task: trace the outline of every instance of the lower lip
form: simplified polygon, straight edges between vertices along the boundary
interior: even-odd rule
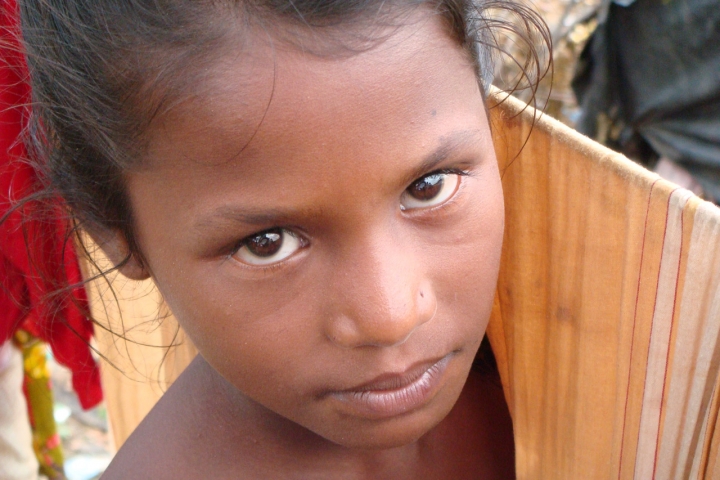
[[[403,414],[418,409],[431,400],[438,391],[451,357],[449,354],[427,369],[421,376],[411,383],[401,388],[389,390],[346,391],[334,392],[331,396],[341,401],[363,416],[374,419],[386,418]]]

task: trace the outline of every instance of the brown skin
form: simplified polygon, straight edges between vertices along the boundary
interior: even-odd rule
[[[128,187],[144,266],[133,260],[123,272],[137,279],[151,274],[171,308],[201,353],[118,454],[104,478],[509,478],[513,475],[511,423],[499,387],[468,374],[488,321],[497,278],[504,220],[502,191],[483,101],[471,63],[438,19],[423,16],[368,51],[340,58],[309,55],[294,47],[269,42],[267,35],[250,35],[239,50],[223,58],[198,94],[161,119],[152,132],[147,167],[128,176]],[[448,356],[449,363],[428,400],[404,413],[376,419],[337,399],[331,392],[355,388],[383,374],[403,372],[415,364]],[[302,240],[286,257],[266,267],[248,264],[247,246],[235,253],[232,248],[250,235],[275,227],[287,229]],[[459,186],[421,203],[408,203],[408,186],[442,168],[466,172],[468,176],[445,175],[446,183],[459,178]],[[123,253],[121,238],[107,248],[111,256]]]
[[[123,446],[104,475],[103,480],[122,479],[299,479],[357,480],[364,479],[410,480],[427,479],[447,480],[514,479],[512,426],[501,389],[498,384],[471,373],[461,396],[450,414],[418,441],[408,445],[386,450],[368,449],[346,449],[280,418],[270,419],[253,413],[255,406],[221,378],[199,355],[186,371],[169,390]]]

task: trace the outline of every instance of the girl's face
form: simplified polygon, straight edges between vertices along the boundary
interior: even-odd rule
[[[208,363],[268,418],[287,419],[335,443],[355,447],[389,447],[413,442],[441,421],[460,395],[487,323],[495,291],[504,222],[502,189],[482,97],[471,63],[438,18],[421,18],[367,51],[339,57],[318,56],[268,40],[266,35],[249,36],[207,73],[202,90],[159,120],[152,129],[148,167],[127,177],[139,245],[160,291]]]

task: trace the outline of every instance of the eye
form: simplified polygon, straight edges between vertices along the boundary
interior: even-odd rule
[[[290,231],[282,228],[273,228],[247,237],[241,242],[240,246],[232,256],[237,260],[243,263],[251,265],[268,265],[280,262],[289,257],[305,245],[300,238]]]
[[[443,203],[453,196],[457,189],[460,182],[461,173],[439,172],[435,172],[415,180],[403,193],[401,199],[401,209],[405,210],[432,207]]]

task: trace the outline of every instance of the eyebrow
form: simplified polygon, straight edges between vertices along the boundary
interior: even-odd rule
[[[445,136],[441,137],[439,146],[432,152],[424,158],[422,162],[405,177],[404,183],[408,184],[422,176],[434,170],[440,164],[446,160],[459,149],[478,143],[480,139],[479,136],[480,130],[465,130],[455,131]]]
[[[266,226],[277,222],[278,219],[290,217],[298,212],[291,209],[281,209],[265,208],[256,210],[251,208],[238,208],[223,204],[195,223],[194,228],[199,230],[227,223],[240,223],[248,225]],[[441,137],[439,146],[423,159],[421,163],[402,180],[407,184],[432,171],[440,164],[447,159],[457,150],[479,142],[479,130],[460,130]]]
[[[286,218],[291,215],[292,210],[265,208],[261,210],[256,210],[247,208],[241,209],[227,205],[223,205],[214,210],[212,213],[199,220],[194,226],[198,230],[223,224],[227,222],[234,223],[241,223],[249,225],[267,225],[273,223],[279,218]]]

